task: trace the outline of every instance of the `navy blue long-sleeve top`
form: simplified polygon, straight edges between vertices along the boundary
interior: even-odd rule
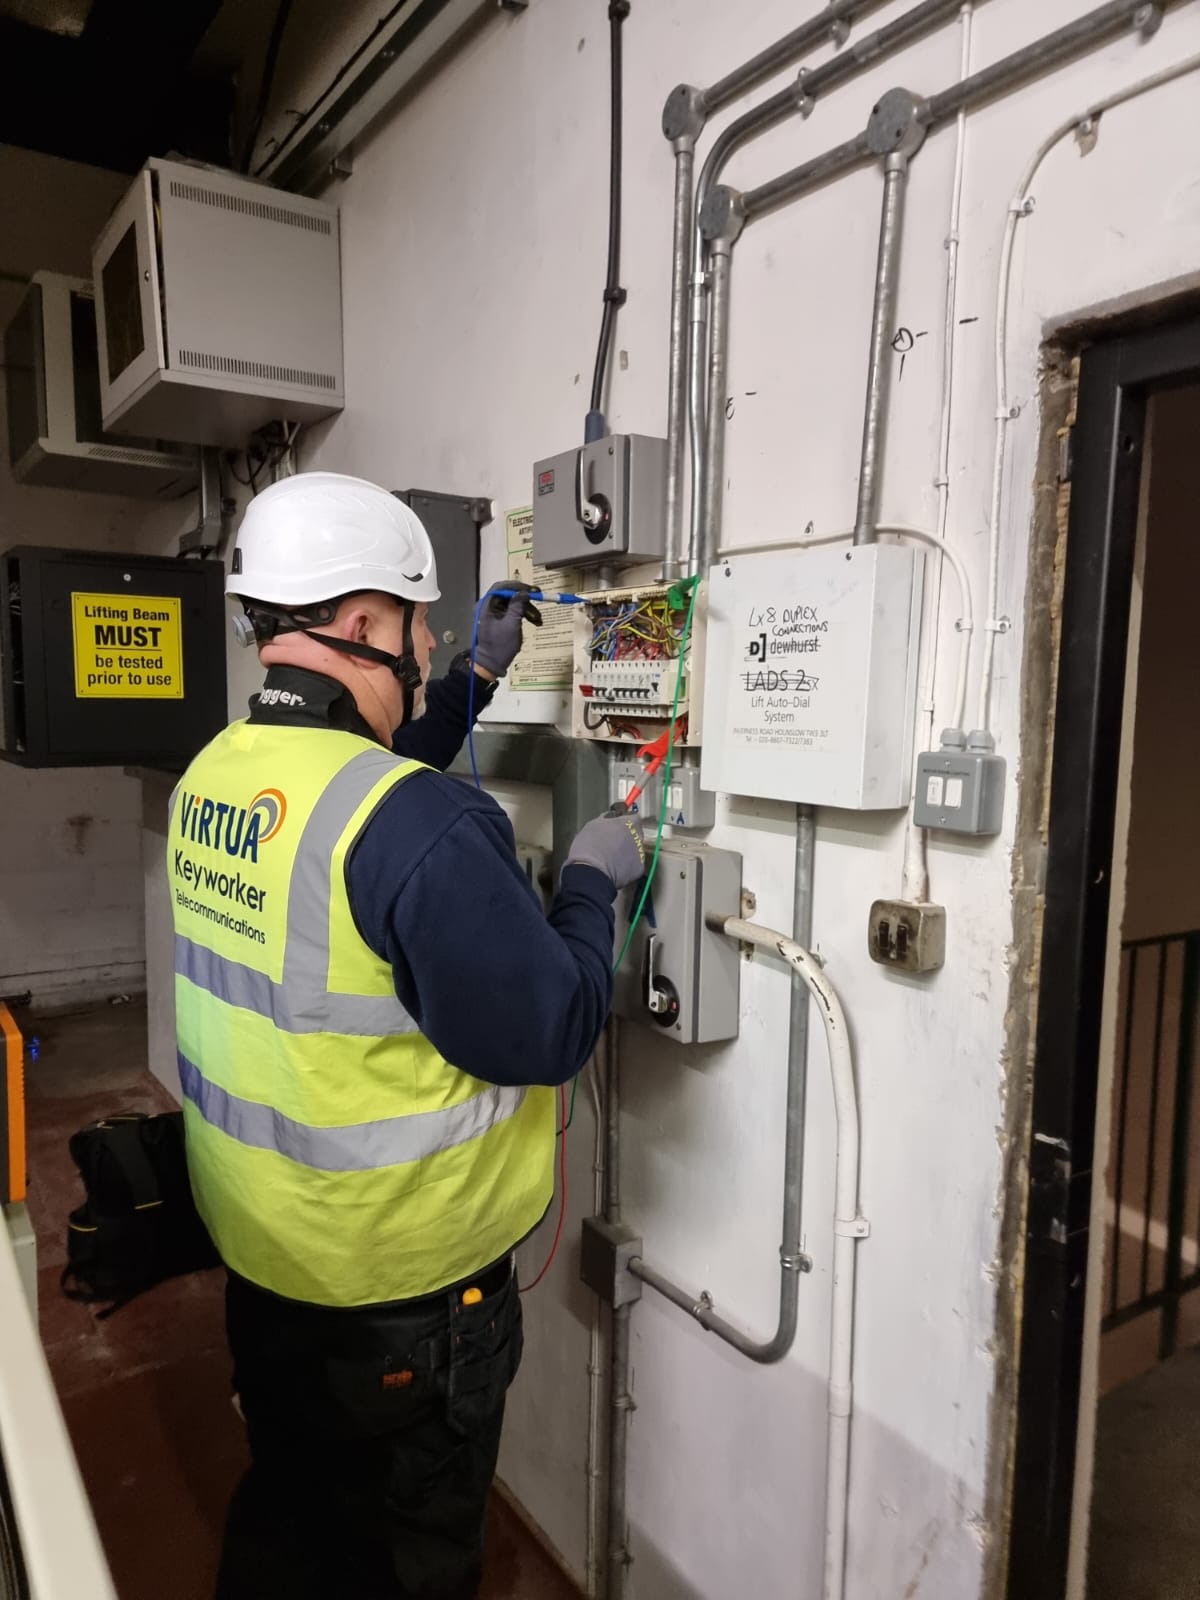
[[[518,862],[509,818],[491,797],[444,773],[466,738],[470,682],[467,672],[455,669],[427,686],[425,714],[395,735],[394,753],[437,770],[415,773],[391,791],[364,828],[347,859],[346,880],[352,914],[365,943],[392,968],[397,996],[423,1033],[452,1065],[478,1078],[497,1084],[560,1084],[578,1073],[592,1051],[612,1003],[613,887],[606,875],[588,866],[568,866],[547,917]],[[250,722],[343,729],[374,739],[346,688],[324,675],[292,667],[270,667],[264,688],[282,693],[252,700]],[[489,704],[494,687],[476,679],[475,711]]]

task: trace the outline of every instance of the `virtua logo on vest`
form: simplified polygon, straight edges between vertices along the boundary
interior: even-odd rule
[[[259,847],[275,837],[283,825],[287,809],[286,797],[277,788],[261,791],[246,807],[202,797],[183,790],[180,795],[180,823],[182,836],[190,841],[215,850],[223,850],[228,856],[257,863]]]

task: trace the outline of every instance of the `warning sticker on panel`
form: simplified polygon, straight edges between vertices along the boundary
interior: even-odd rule
[[[507,682],[513,690],[558,690],[570,687],[573,670],[573,607],[551,604],[541,607],[544,622],[540,628],[525,624],[522,651],[508,672]],[[576,573],[557,570],[552,573],[534,565],[532,549],[533,531],[533,511],[530,506],[509,511],[506,516],[506,575],[551,592],[574,589]]]
[[[76,697],[83,698],[184,698],[182,646],[181,600],[176,596],[133,596],[126,594],[71,593]]]

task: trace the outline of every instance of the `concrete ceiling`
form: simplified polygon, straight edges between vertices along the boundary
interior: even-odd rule
[[[126,172],[136,171],[150,155],[175,152],[222,164],[236,164],[245,132],[252,120],[269,39],[282,0],[0,0],[0,142]]]

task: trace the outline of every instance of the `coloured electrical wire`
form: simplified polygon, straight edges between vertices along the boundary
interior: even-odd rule
[[[697,576],[677,587],[690,586],[690,595],[682,631],[679,636],[678,665],[663,771],[663,791],[654,849],[641,893],[620,952],[613,966],[614,974],[624,959],[648,898],[659,860],[664,826],[667,812],[674,745],[684,673],[686,645],[690,637],[699,582]],[[561,1197],[559,1215],[554,1241],[546,1261],[538,1275],[521,1293],[528,1293],[542,1281],[555,1258],[562,1235],[567,1204],[566,1135],[573,1121],[579,1078],[577,1074],[572,1086],[569,1111],[566,1102],[565,1085],[560,1090],[561,1123],[559,1128]]]
[[[519,1290],[520,1295],[529,1293],[539,1285],[548,1272],[558,1251],[564,1226],[567,1206],[567,1181],[566,1140],[564,1136],[560,1141],[560,1203],[558,1220],[554,1238],[550,1251],[544,1264],[532,1282]],[[563,1134],[568,1126],[565,1085],[560,1085],[559,1096],[560,1115]]]
[[[699,583],[697,576],[685,581],[691,590],[683,628],[679,637],[678,664],[669,728],[667,751],[663,771],[662,798],[653,853],[641,893],[620,952],[613,966],[614,974],[625,958],[650,893],[659,858],[668,805],[675,738],[684,673],[686,648],[691,632]]]

